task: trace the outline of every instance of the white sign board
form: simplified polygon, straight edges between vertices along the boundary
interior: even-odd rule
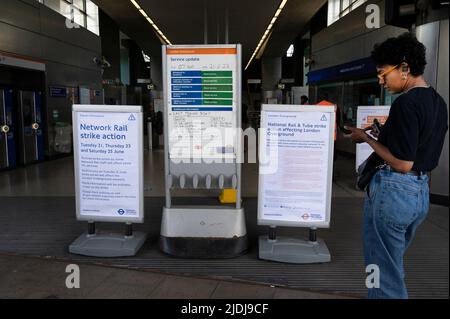
[[[320,227],[329,228],[331,205],[331,201],[335,114],[333,106],[269,105],[263,105],[261,116],[260,155],[258,209],[258,225]]]
[[[80,220],[142,223],[144,218],[143,203],[143,123],[141,106],[73,105],[74,148],[77,218]]]
[[[384,124],[389,116],[390,106],[359,106],[357,112],[357,127],[363,129],[367,127],[372,125],[375,118],[382,124]],[[359,166],[369,157],[373,150],[367,143],[356,144],[356,172]]]
[[[229,132],[237,126],[237,108],[239,91],[238,74],[242,71],[238,69],[239,45],[206,45],[198,46],[166,46],[163,52],[165,56],[165,87],[168,115],[169,151],[171,159],[192,158],[235,158],[237,139]]]

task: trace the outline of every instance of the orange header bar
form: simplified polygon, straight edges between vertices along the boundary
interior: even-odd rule
[[[367,123],[373,123],[375,118],[379,120],[378,121],[382,124],[383,124],[387,121],[388,117],[389,116],[368,116],[367,119]]]
[[[167,49],[167,54],[170,55],[202,55],[202,54],[206,55],[211,54],[237,54],[237,49],[235,48],[189,48],[183,49],[185,48],[182,48],[178,49]]]

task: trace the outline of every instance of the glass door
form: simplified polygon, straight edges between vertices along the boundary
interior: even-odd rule
[[[9,167],[8,156],[8,145],[7,141],[8,137],[9,127],[7,124],[6,112],[5,91],[0,89],[0,169]]]
[[[37,132],[39,128],[39,124],[37,123],[36,112],[35,93],[28,91],[20,91],[20,97],[19,101],[20,105],[21,132],[22,146],[22,156],[23,164],[33,163],[38,160]]]

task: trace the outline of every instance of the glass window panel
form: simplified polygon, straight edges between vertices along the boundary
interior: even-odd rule
[[[90,0],[86,0],[86,4],[87,22],[87,28],[92,32],[97,35],[99,35],[99,26],[98,7]]]
[[[358,7],[363,4],[363,3],[367,1],[368,0],[357,0],[353,2],[352,6],[352,10],[356,9]]]
[[[55,11],[59,13],[61,13],[61,0],[45,0],[44,3],[46,6]]]
[[[340,7],[340,0],[329,0],[328,5],[328,26],[337,21],[339,17]]]
[[[366,0],[329,0],[328,5],[328,19],[327,24],[328,26],[332,24],[344,16],[364,3],[368,1]]]
[[[73,4],[74,6],[82,11],[85,11],[85,3],[84,5],[85,1],[83,0],[73,0]]]
[[[87,17],[87,29],[97,35],[99,35],[99,31],[98,20],[94,19],[90,17]]]
[[[85,27],[85,16],[82,12],[77,9],[73,8],[73,16],[74,22],[81,26]]]
[[[350,1],[348,0],[342,0],[342,4],[341,11],[344,10],[349,7],[350,3]]]
[[[98,18],[98,9],[97,5],[96,5],[90,0],[86,0],[86,11],[87,15],[92,17],[96,17],[97,20]]]
[[[72,11],[73,8],[72,5],[69,4],[62,0],[59,0],[59,12],[64,16],[69,19],[71,19],[73,18]]]

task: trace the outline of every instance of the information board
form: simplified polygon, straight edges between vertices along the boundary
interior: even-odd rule
[[[380,123],[384,124],[389,116],[390,106],[359,106],[357,112],[357,127],[363,129],[373,124],[373,121],[376,117]],[[356,144],[356,172],[359,166],[369,157],[373,150],[368,143]]]
[[[143,123],[141,106],[73,105],[74,150],[76,195],[77,216],[78,220],[99,221],[113,221],[142,223],[144,214],[143,207]]]
[[[199,45],[195,46],[165,46],[165,90],[168,114],[169,154],[171,159],[179,158],[235,158],[237,141],[231,133],[237,126],[238,84],[238,45]]]
[[[333,106],[269,105],[263,105],[261,116],[259,184],[258,207],[258,225],[321,227],[329,227],[331,204],[332,177],[335,115]]]

